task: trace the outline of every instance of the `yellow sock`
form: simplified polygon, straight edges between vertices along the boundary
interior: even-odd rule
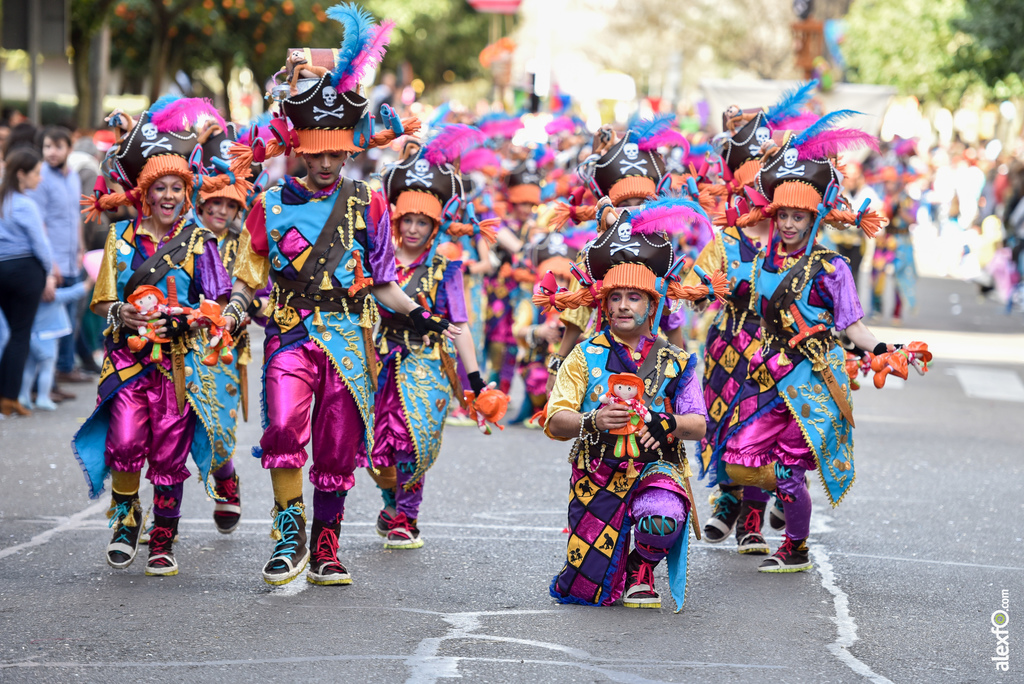
[[[287,507],[289,501],[303,497],[302,468],[270,468],[275,501],[281,509]]]
[[[141,472],[131,472],[111,471],[112,483],[112,490],[117,493],[123,495],[129,495],[137,493],[140,488]]]

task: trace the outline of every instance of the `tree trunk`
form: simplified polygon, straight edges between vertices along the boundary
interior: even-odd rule
[[[75,88],[78,100],[74,114],[74,123],[78,129],[91,129],[95,122],[91,121],[92,103],[95,94],[89,79],[90,73],[91,36],[81,29],[76,30],[73,26],[71,33],[70,42],[73,52],[72,65]]]
[[[223,100],[222,104],[218,103],[218,107],[225,113],[227,121],[231,121],[231,106],[229,92],[228,90],[234,64],[234,54],[226,54],[221,56],[220,65],[220,75],[223,86],[223,91],[222,96]]]

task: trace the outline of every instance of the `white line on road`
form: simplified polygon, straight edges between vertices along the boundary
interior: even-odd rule
[[[988,368],[968,366],[956,366],[951,371],[957,378],[964,392],[968,397],[1003,401],[1024,402],[1024,384],[1017,373],[1011,370],[996,368]]]
[[[24,549],[42,545],[46,543],[58,532],[75,529],[87,518],[100,512],[109,507],[107,503],[100,501],[74,514],[56,526],[45,531],[33,537],[28,541],[0,550],[0,559],[17,553]]]
[[[858,674],[877,684],[893,684],[890,680],[876,673],[867,665],[858,659],[848,650],[858,638],[856,633],[857,629],[855,621],[849,611],[849,600],[847,594],[838,586],[828,553],[821,545],[816,544],[811,547],[810,552],[821,578],[821,584],[832,595],[836,614],[833,620],[837,627],[837,639],[827,647],[838,659]]]

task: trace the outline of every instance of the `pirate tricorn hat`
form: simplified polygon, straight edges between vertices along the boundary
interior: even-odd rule
[[[228,171],[230,160],[230,150],[235,141],[237,133],[235,125],[230,123],[223,127],[217,121],[211,121],[198,133],[198,141],[202,150],[202,162],[204,168],[210,175]],[[233,182],[222,188],[208,188],[205,182],[200,191],[201,203],[218,197],[233,200],[242,207],[246,207],[249,194],[253,188],[248,179],[252,171],[247,171],[244,176],[235,176]]]
[[[739,188],[752,182],[759,168],[759,159],[772,148],[773,136],[777,131],[803,128],[810,123],[800,111],[813,95],[818,81],[810,81],[785,91],[778,102],[766,109],[753,109],[741,110],[733,105],[723,113],[723,128],[726,134],[720,139],[722,159],[732,175],[732,186]]]
[[[524,249],[524,259],[537,277],[549,271],[567,279],[571,277],[571,267],[575,253],[560,232],[554,231],[542,235],[529,243]]]
[[[617,210],[608,205],[601,206],[601,218],[608,226],[587,250],[584,258],[587,280],[577,292],[540,292],[534,295],[534,304],[560,309],[599,305],[614,289],[633,289],[645,292],[657,303],[661,298],[697,300],[713,296],[722,297],[728,288],[724,275],[718,273],[708,277],[703,286],[683,287],[674,275],[677,260],[669,234],[694,222],[700,222],[710,229],[710,221],[698,204],[686,199],[669,198],[647,204],[636,210]],[[654,317],[661,309],[656,305],[650,309]]]
[[[382,61],[394,24],[391,20],[375,24],[372,15],[354,3],[332,6],[324,14],[344,25],[344,37],[339,49],[292,48],[289,52],[283,72],[289,75],[289,81],[274,87],[273,94],[280,103],[280,113],[266,128],[270,135],[253,135],[249,146],[239,144],[233,147],[232,169],[241,173],[252,161],[261,162],[270,157],[294,151],[299,154],[317,154],[325,152],[361,152],[365,149],[387,145],[402,133],[413,134],[419,129],[419,121],[413,117],[399,121],[393,110],[385,105],[380,111],[387,129],[376,134],[367,99],[360,92],[360,81],[367,71]]]
[[[531,151],[530,155],[507,173],[506,182],[508,199],[511,204],[528,203],[534,205],[541,204],[541,185],[543,177],[539,164],[535,156]]]
[[[828,114],[812,126],[795,135],[787,135],[782,147],[763,160],[754,184],[753,192],[747,190],[755,206],[736,221],[741,227],[755,224],[766,217],[774,217],[779,209],[786,208],[803,210],[815,214],[825,198],[830,183],[841,188],[841,178],[832,160],[842,151],[864,147],[877,148],[877,139],[861,130],[834,127],[838,122],[857,113],[846,109]],[[821,218],[825,222],[839,227],[856,226],[872,237],[885,222],[875,211],[850,212],[848,203],[842,201]]]
[[[111,150],[112,163],[109,167],[112,180],[126,189],[123,193],[109,193],[103,180],[99,178],[93,197],[84,196],[81,203],[87,220],[91,220],[103,211],[108,211],[120,206],[135,206],[143,217],[151,214],[147,195],[150,186],[159,178],[170,175],[181,177],[186,189],[185,209],[190,208],[192,188],[200,181],[204,189],[219,190],[231,182],[230,177],[221,175],[206,177],[201,168],[191,168],[190,159],[199,142],[196,130],[205,127],[212,121],[226,127],[222,117],[208,100],[167,95],[159,99],[136,122],[126,115],[117,112],[108,119],[112,125],[124,131],[116,147]]]
[[[658,115],[651,119],[637,121],[620,140],[610,126],[602,126],[594,136],[591,155],[578,169],[578,174],[595,197],[608,197],[613,205],[617,206],[625,200],[633,198],[653,200],[670,187],[671,178],[666,171],[664,160],[657,151],[657,147],[685,144],[682,135],[673,128],[675,115]],[[550,224],[558,229],[570,220],[578,223],[596,218],[594,206],[574,206],[558,203]]]

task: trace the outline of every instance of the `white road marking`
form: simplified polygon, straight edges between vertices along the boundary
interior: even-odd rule
[[[55,535],[60,532],[76,529],[86,519],[109,508],[109,504],[103,501],[99,501],[71,516],[59,524],[33,537],[29,541],[9,547],[0,550],[0,559],[17,553],[25,549],[45,544]]]
[[[1017,373],[1007,369],[966,366],[955,366],[952,371],[959,381],[963,390],[968,397],[1003,401],[1024,402],[1024,384]]]
[[[856,624],[849,610],[849,600],[847,594],[838,586],[828,553],[821,544],[813,544],[810,549],[814,564],[821,577],[821,585],[832,595],[836,614],[832,619],[837,628],[837,636],[835,641],[827,646],[830,652],[838,659],[858,674],[877,684],[893,684],[890,680],[876,673],[867,665],[858,659],[848,650],[858,638]]]

